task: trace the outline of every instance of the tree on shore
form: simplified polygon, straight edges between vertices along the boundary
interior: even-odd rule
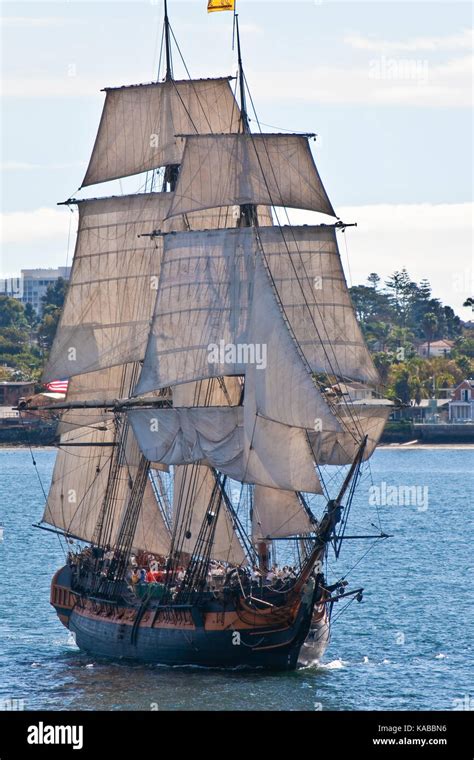
[[[67,290],[68,284],[63,278],[58,278],[54,284],[49,285],[44,296],[42,298],[42,318],[38,328],[38,338],[43,349],[50,349],[54,340],[62,310]]]
[[[54,284],[49,286],[42,300],[42,317],[38,315],[30,303],[23,305],[19,300],[5,296],[0,296],[0,363],[3,367],[2,376],[22,380],[39,380],[41,374],[45,356],[45,351],[51,347],[61,312],[67,287],[67,283],[60,277]]]
[[[427,340],[427,358],[430,358],[430,349],[432,340],[438,326],[438,320],[436,314],[432,312],[428,312],[423,316],[422,326],[425,336]]]

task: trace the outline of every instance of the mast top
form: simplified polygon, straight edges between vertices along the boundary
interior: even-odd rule
[[[250,130],[246,103],[245,82],[245,77],[243,69],[240,38],[239,23],[239,17],[237,13],[235,15],[235,24],[237,44],[239,79],[240,91],[241,121],[243,133],[244,132],[249,134]]]
[[[165,80],[169,81],[173,78],[172,61],[171,51],[170,28],[168,13],[167,0],[164,0],[164,29],[165,37],[166,59],[166,69]]]

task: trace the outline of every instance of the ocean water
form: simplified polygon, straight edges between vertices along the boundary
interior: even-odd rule
[[[339,561],[330,560],[330,577],[335,579],[348,573],[351,588],[364,587],[364,601],[335,605],[331,643],[320,665],[288,673],[251,673],[158,667],[100,661],[79,651],[49,605],[49,585],[53,572],[62,564],[63,553],[56,535],[32,527],[41,517],[44,498],[27,449],[0,450],[0,521],[4,526],[4,538],[0,545],[0,707],[6,699],[24,700],[24,709],[135,710],[405,710],[447,710],[474,705],[474,627],[472,578],[474,567],[473,488],[474,449],[432,449],[395,448],[378,450],[372,460],[371,477],[365,477],[352,508],[349,534],[376,532],[371,522],[394,536],[384,541],[346,541]],[[48,487],[55,456],[53,450],[34,451],[43,486]],[[412,486],[407,495],[399,486]]]

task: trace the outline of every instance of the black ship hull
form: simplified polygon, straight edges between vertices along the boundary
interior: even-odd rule
[[[73,591],[69,583],[68,568],[62,568],[53,579],[51,601],[64,625],[73,633],[78,648],[94,656],[174,666],[198,666],[212,668],[261,668],[271,670],[291,670],[297,667],[301,648],[306,640],[304,664],[308,664],[306,655],[309,643],[313,659],[320,657],[327,643],[326,630],[327,620],[325,615],[315,622],[313,588],[310,584],[291,608],[254,610],[245,603],[223,606],[216,602],[202,606],[187,605],[130,606],[90,597]]]

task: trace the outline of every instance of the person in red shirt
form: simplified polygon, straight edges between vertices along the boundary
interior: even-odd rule
[[[155,582],[155,578],[154,575],[155,575],[149,568],[146,575],[146,581],[150,583],[151,583]]]

